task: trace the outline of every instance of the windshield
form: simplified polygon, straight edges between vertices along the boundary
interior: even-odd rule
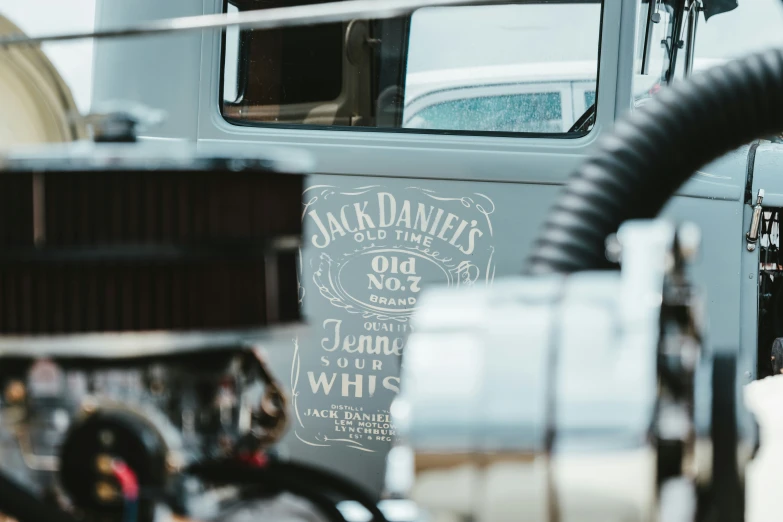
[[[633,106],[638,107],[659,91],[662,86],[670,82],[682,68],[683,60],[672,62],[673,56],[676,49],[675,40],[678,17],[675,8],[665,2],[672,0],[641,0],[637,18],[635,51],[634,74],[632,87],[633,93]],[[571,131],[582,131],[591,129],[595,122],[596,110],[594,92],[592,98],[586,98],[585,110],[572,126]],[[672,69],[673,62],[677,70]]]
[[[780,0],[754,0],[740,2],[738,9],[713,17],[705,22],[704,13],[700,13],[696,45],[696,70],[703,69],[711,65],[766,49],[783,46],[783,11]]]
[[[737,8],[706,19],[704,10],[698,11],[693,56],[693,73],[695,74],[730,60],[764,49],[783,46],[783,33],[779,29],[783,24],[783,10],[779,9],[780,0],[755,0],[751,2],[741,2]],[[635,60],[634,95],[635,106],[639,106],[668,83],[667,79],[675,80],[685,77],[685,69],[689,26],[684,15],[679,39],[682,43],[675,65],[675,70],[671,71],[671,43],[674,32],[675,14],[673,7],[658,0],[652,2],[653,15],[649,28],[649,42],[646,63],[644,53],[651,2],[646,0],[641,3],[637,26],[637,36]]]

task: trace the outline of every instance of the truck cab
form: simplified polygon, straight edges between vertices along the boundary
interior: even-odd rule
[[[309,153],[317,164],[304,189],[301,216],[305,232],[299,260],[299,297],[311,331],[270,355],[277,374],[285,375],[296,419],[284,446],[290,457],[325,465],[381,493],[385,458],[395,433],[388,410],[399,389],[407,335],[422,289],[435,284],[462,287],[485,285],[518,272],[550,205],[573,170],[619,118],[682,77],[753,50],[783,43],[779,29],[783,20],[776,1],[762,0],[716,14],[684,0],[574,0],[422,9],[405,18],[242,32],[234,29],[133,40],[96,42],[93,103],[123,99],[166,110],[167,120],[143,133],[143,141],[188,140],[230,152],[282,144]],[[783,146],[773,137],[747,145],[697,172],[665,209],[667,218],[696,223],[702,232],[702,254],[692,273],[705,295],[712,351],[737,353],[741,378],[746,382],[772,373],[771,348],[775,338],[783,336],[783,321],[776,312],[781,298],[778,222],[783,202]],[[97,28],[150,19],[274,7],[279,3],[247,0],[138,0],[132,3],[98,2]],[[749,236],[755,204],[763,206],[760,238]],[[753,446],[754,428],[747,422],[747,447]]]

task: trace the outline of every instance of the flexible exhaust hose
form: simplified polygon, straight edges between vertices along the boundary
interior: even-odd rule
[[[326,491],[336,492],[347,499],[356,501],[369,511],[373,522],[388,522],[385,516],[378,507],[374,498],[362,486],[342,477],[327,469],[296,462],[273,460],[262,467],[251,467],[231,461],[216,461],[199,463],[188,468],[188,473],[208,482],[233,485],[266,482],[289,490],[293,493],[306,495],[306,490],[293,491],[292,486],[309,487],[315,492]]]
[[[603,139],[597,150],[572,176],[544,224],[527,263],[526,272],[530,274],[561,273],[612,268],[605,254],[605,241],[625,220],[655,217],[678,188],[698,169],[726,153],[752,141],[783,130],[783,50],[769,50],[717,67],[664,90],[649,103],[618,122],[613,132]]]

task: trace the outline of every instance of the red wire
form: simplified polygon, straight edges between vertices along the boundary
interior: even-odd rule
[[[257,467],[261,468],[266,466],[269,460],[266,454],[262,453],[257,453],[253,454],[244,454],[237,456],[240,461],[253,467]]]
[[[139,491],[139,486],[137,478],[135,474],[129,466],[121,461],[115,461],[112,465],[113,474],[121,486],[122,492],[126,500],[134,501],[138,499]]]

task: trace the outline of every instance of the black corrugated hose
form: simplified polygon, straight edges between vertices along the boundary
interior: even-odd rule
[[[369,511],[373,522],[389,522],[377,506],[376,501],[369,492],[365,491],[364,487],[340,476],[331,471],[307,464],[272,459],[262,467],[252,467],[230,460],[199,463],[188,468],[187,473],[197,477],[208,483],[239,485],[264,484],[286,489],[307,499],[314,500],[308,492],[334,492],[344,498],[356,501]],[[325,515],[330,514],[322,509]]]
[[[605,241],[625,220],[654,218],[678,188],[699,168],[742,145],[783,130],[783,50],[769,50],[706,71],[660,92],[651,102],[618,122],[613,132],[603,138],[596,151],[572,176],[548,217],[528,259],[526,270],[527,274],[561,273],[612,268],[605,254]]]

